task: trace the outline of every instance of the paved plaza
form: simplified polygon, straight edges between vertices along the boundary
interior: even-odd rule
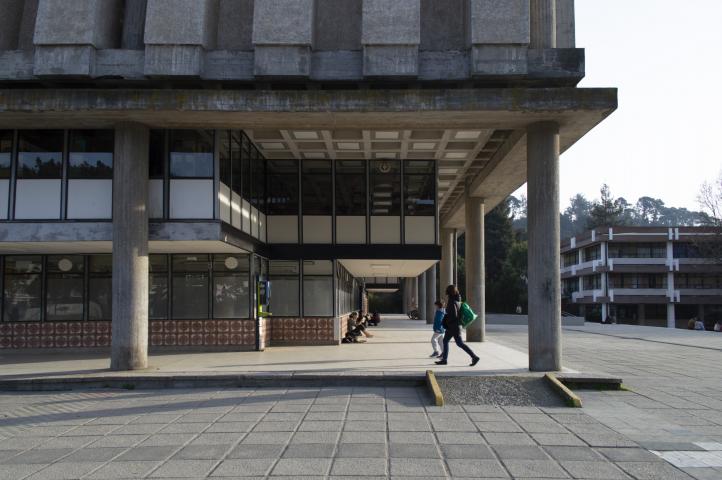
[[[474,405],[432,406],[424,389],[408,387],[372,387],[154,390],[99,390],[33,393],[0,393],[0,479],[263,478],[455,478],[722,479],[722,455],[722,374],[719,369],[721,336],[703,332],[675,332],[666,337],[661,330],[590,326],[564,329],[566,366],[582,372],[602,372],[622,377],[630,392],[578,391],[584,402],[584,409]],[[526,350],[526,328],[489,326],[489,337],[496,345],[523,355]],[[466,359],[452,349],[454,369],[461,371]],[[367,347],[371,345],[350,345],[323,349],[328,352]],[[416,354],[419,366],[428,362],[424,344]],[[3,354],[3,374],[8,357]]]

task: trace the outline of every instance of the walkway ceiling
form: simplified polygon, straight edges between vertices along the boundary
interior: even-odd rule
[[[344,259],[338,261],[355,277],[416,277],[438,262],[435,260],[392,260],[388,259],[376,260],[368,260]]]

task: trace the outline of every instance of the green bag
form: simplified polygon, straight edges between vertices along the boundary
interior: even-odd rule
[[[461,305],[459,314],[460,318],[460,322],[463,327],[466,328],[470,325],[477,320],[478,316],[465,301]]]

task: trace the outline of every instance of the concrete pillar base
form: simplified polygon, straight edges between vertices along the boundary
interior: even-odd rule
[[[465,259],[466,281],[465,289],[466,301],[479,316],[478,320],[467,328],[467,340],[474,342],[483,342],[485,338],[485,270],[484,247],[484,201],[480,198],[467,196],[465,204],[465,224],[466,228],[465,237],[465,245],[466,255]]]

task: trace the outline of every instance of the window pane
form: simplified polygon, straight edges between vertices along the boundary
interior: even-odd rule
[[[242,167],[241,163],[242,153],[241,135],[238,131],[233,131],[231,136],[230,151],[232,170],[232,181],[231,190],[240,196],[242,195]]]
[[[163,274],[150,274],[149,297],[149,317],[152,319],[167,319],[168,301],[168,280],[167,275]]]
[[[250,296],[250,284],[247,271],[246,273],[216,273],[214,276],[214,318],[249,318]]]
[[[167,255],[158,254],[156,255],[149,255],[149,268],[151,272],[155,273],[168,272],[168,259]]]
[[[327,160],[304,160],[302,164],[302,186],[303,196],[302,207],[304,215],[332,215],[332,181],[331,176],[332,172],[331,161]]]
[[[260,212],[265,212],[265,197],[266,193],[265,178],[265,160],[255,147],[252,148],[251,167],[252,168],[251,175],[253,180],[251,186],[252,191],[251,202]]]
[[[188,273],[186,274],[173,274],[172,309],[172,314],[174,319],[208,319],[208,295],[209,277],[207,273]]]
[[[9,322],[40,321],[41,317],[41,274],[30,274],[8,275],[6,274],[4,278],[4,320]]]
[[[207,272],[209,269],[209,255],[203,254],[199,254],[195,255],[172,255],[173,271],[174,273],[189,272]]]
[[[84,258],[80,255],[51,255],[47,257],[47,271],[50,273],[59,273],[63,274],[78,273],[84,273]]]
[[[268,203],[266,210],[269,215],[298,215],[299,211],[298,170],[298,162],[295,160],[269,160],[267,163],[268,179]]]
[[[434,161],[405,161],[405,172],[404,195],[406,208],[405,215],[412,216],[435,216],[435,163]]]
[[[49,273],[47,280],[47,288],[46,321],[53,321],[83,320],[84,298],[84,279],[82,274],[63,274]]]
[[[297,261],[271,261],[269,267],[269,277],[271,284],[270,306],[269,311],[276,316],[298,316],[300,312],[299,309],[299,265]]]
[[[109,274],[112,273],[112,255],[91,255],[89,262],[89,271],[92,273],[105,273]]]
[[[69,149],[69,168],[68,173],[70,178],[97,178],[108,179],[112,178],[113,168],[114,134],[113,130],[77,130],[70,132]]]
[[[64,138],[64,132],[60,130],[28,130],[19,132],[18,142],[18,178],[33,179],[59,179],[62,175],[62,157]]]
[[[382,160],[380,161],[371,161],[370,168],[370,195],[371,215],[400,215],[401,207],[400,203],[401,201],[400,161],[394,160]]]
[[[173,130],[170,134],[170,172],[172,177],[177,178],[213,178],[213,130]]]
[[[39,256],[19,256],[15,257],[5,257],[5,273],[16,273],[20,274],[25,273],[40,273],[42,270],[42,258]]]
[[[13,131],[0,131],[0,178],[10,178],[11,172],[11,163],[12,145]]]
[[[223,255],[217,254],[213,256],[213,270],[217,272],[249,272],[249,255]]]
[[[248,138],[243,133],[242,140],[241,160],[242,182],[243,187],[242,192],[243,198],[250,201],[251,193],[251,144]]]
[[[161,179],[164,177],[165,165],[165,131],[161,130],[150,130],[149,147],[149,178],[157,179]]]
[[[88,318],[91,320],[112,320],[112,278],[108,276],[102,277],[91,277],[89,284]]]
[[[221,182],[230,187],[232,182],[231,175],[230,137],[230,132],[226,130],[221,130],[219,133],[219,166],[220,170],[219,174]]]
[[[346,160],[338,160],[336,163],[336,215],[362,216],[366,216],[366,161]]]
[[[304,304],[304,316],[333,316],[333,278],[325,276],[313,277],[304,276],[303,292]]]
[[[332,261],[328,260],[307,260],[303,262],[303,271],[304,275],[333,275],[333,265]]]

